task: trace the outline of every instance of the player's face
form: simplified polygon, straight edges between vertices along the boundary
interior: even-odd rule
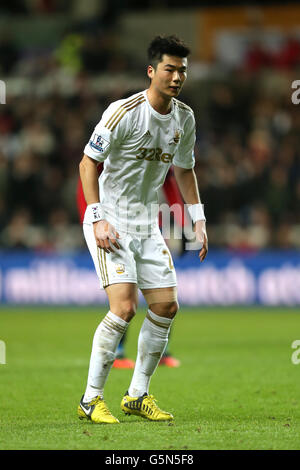
[[[175,56],[164,54],[162,57],[162,61],[158,63],[156,69],[150,65],[148,68],[148,75],[151,80],[151,87],[155,88],[158,93],[169,98],[178,96],[185,81],[187,76],[187,58],[183,58]]]

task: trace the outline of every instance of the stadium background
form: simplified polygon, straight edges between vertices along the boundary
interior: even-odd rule
[[[201,9],[192,2],[165,1],[28,0],[2,1],[0,8],[0,78],[6,85],[6,103],[0,106],[0,303],[5,304],[74,304],[85,305],[105,303],[105,294],[100,290],[83,238],[76,205],[78,166],[84,146],[106,105],[132,89],[143,89],[147,86],[145,49],[153,35],[161,33],[176,33],[188,42],[193,52],[189,64],[189,76],[180,99],[194,108],[197,125],[196,172],[208,222],[209,252],[206,262],[200,265],[196,251],[183,253],[181,242],[175,239],[169,241],[179,279],[179,301],[188,305],[245,305],[254,304],[296,306],[300,304],[300,118],[299,107],[292,102],[292,82],[300,78],[300,7],[293,3],[244,6],[233,2],[224,7],[216,2],[201,2]]]
[[[189,454],[192,449],[299,449],[299,370],[300,364],[299,314],[300,296],[300,214],[299,106],[292,103],[292,83],[300,78],[300,6],[291,2],[254,2],[246,7],[239,2],[159,0],[0,0],[0,396],[0,449],[97,449],[98,463],[106,454],[98,450],[160,449],[169,454],[174,450]],[[194,109],[197,122],[196,171],[208,221],[209,253],[204,263],[200,264],[195,250],[182,254],[180,241],[172,239],[170,243],[179,280],[180,311],[176,318],[170,341],[170,351],[182,362],[179,368],[158,367],[151,381],[151,390],[161,407],[175,414],[174,426],[124,416],[120,409],[120,400],[130,381],[132,370],[112,369],[104,392],[110,409],[120,421],[120,427],[95,426],[77,419],[76,408],[85,386],[91,343],[95,329],[107,311],[106,295],[101,291],[82,234],[76,206],[78,167],[83,148],[105,106],[129,90],[147,87],[145,50],[152,36],[161,32],[181,35],[193,48],[188,79],[180,98]],[[146,310],[142,304],[129,328],[126,344],[126,355],[135,360],[137,339]],[[1,93],[6,84],[6,104]]]

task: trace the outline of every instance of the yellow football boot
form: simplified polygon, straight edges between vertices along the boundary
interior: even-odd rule
[[[78,409],[78,413],[79,419],[88,419],[95,423],[102,424],[112,424],[119,423],[119,420],[112,415],[107,406],[104,400],[99,396],[98,396],[87,403],[83,402],[83,395],[80,402]]]
[[[148,419],[152,421],[168,421],[174,419],[173,415],[168,412],[161,410],[156,404],[156,400],[153,395],[149,395],[145,394],[138,398],[130,397],[127,391],[121,402],[121,408],[123,412],[127,415],[136,415]]]

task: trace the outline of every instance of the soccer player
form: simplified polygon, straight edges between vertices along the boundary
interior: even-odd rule
[[[97,328],[94,336],[86,389],[78,407],[78,417],[90,419],[96,423],[120,423],[109,410],[104,399],[104,388],[119,343],[136,311],[139,287],[149,307],[139,334],[137,356],[132,378],[128,388],[121,402],[121,409],[127,414],[133,414],[155,421],[173,420],[172,414],[159,408],[153,396],[149,394],[150,382],[167,344],[170,327],[178,309],[175,271],[170,253],[159,229],[157,218],[158,212],[157,191],[163,184],[169,168],[173,165],[175,177],[194,224],[196,238],[202,245],[199,256],[201,262],[205,259],[208,248],[205,218],[194,170],[195,121],[192,109],[177,99],[186,78],[189,50],[181,40],[174,36],[165,37],[159,36],[154,38],[148,49],[149,64],[147,70],[150,81],[149,88],[126,99],[113,102],[103,114],[84,150],[84,154],[80,164],[80,174],[87,207],[83,225],[84,234],[102,286],[105,290],[109,300],[109,311]],[[104,168],[98,183],[97,162],[104,162]]]

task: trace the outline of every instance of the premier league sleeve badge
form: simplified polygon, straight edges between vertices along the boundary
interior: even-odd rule
[[[98,152],[103,153],[109,145],[109,141],[105,140],[101,135],[94,133],[91,138],[90,142],[89,143],[90,147]]]

